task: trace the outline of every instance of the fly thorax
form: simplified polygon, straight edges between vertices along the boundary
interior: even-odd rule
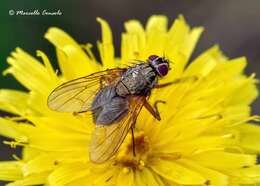
[[[145,63],[142,63],[128,69],[123,75],[117,86],[116,91],[120,96],[125,96],[130,94],[133,95],[141,95],[145,94],[150,91],[151,87],[152,89],[156,80],[156,75],[153,70],[149,65]]]

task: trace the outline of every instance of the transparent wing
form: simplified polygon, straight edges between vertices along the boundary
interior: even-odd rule
[[[54,89],[51,93],[48,98],[48,106],[53,110],[63,112],[82,112],[89,111],[93,99],[99,90],[102,84],[106,85],[115,83],[118,81],[125,69],[121,68],[116,68],[114,69],[110,69],[103,71],[97,72],[87,76],[76,79],[66,82]]]
[[[133,96],[128,99],[130,104],[129,105],[129,109],[128,113],[120,122],[112,124],[113,125],[96,125],[95,131],[93,133],[92,140],[90,144],[90,160],[96,163],[102,163],[111,158],[117,151],[121,145],[127,134],[132,125],[134,124],[139,113],[140,112],[146,98],[147,97],[141,96]]]

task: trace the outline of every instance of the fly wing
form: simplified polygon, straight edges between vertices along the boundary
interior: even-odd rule
[[[66,82],[54,89],[51,93],[48,98],[48,106],[53,110],[63,112],[82,112],[89,111],[92,103],[93,99],[99,90],[102,84],[108,85],[115,84],[120,78],[125,69],[121,68],[117,68],[113,69],[109,69],[104,71],[97,72],[87,76],[76,79]]]
[[[129,109],[127,114],[122,120],[117,123],[116,123],[109,125],[96,125],[95,131],[93,133],[92,140],[90,144],[90,160],[96,163],[102,163],[111,158],[117,151],[121,145],[127,134],[129,130],[135,122],[139,113],[140,112],[146,98],[145,96],[132,96],[128,98],[129,104]]]

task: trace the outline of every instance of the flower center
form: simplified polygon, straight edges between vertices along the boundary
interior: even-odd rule
[[[126,147],[122,149],[124,150],[120,152],[117,157],[116,164],[119,164],[127,168],[137,169],[141,170],[145,166],[145,162],[147,162],[149,153],[151,150],[149,140],[147,136],[145,136],[144,132],[137,132],[139,133],[135,133],[134,145],[133,147],[133,143],[131,139],[128,140],[125,146]]]

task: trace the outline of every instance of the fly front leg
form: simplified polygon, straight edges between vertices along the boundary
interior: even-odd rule
[[[155,85],[154,89],[155,88],[158,88],[156,89],[163,88],[169,86],[173,84],[173,82],[169,82],[167,83],[159,84]]]
[[[164,104],[167,102],[160,100],[155,101],[154,106],[151,106],[149,102],[146,100],[144,104],[144,106],[154,117],[156,119],[159,121],[161,120],[160,114],[158,108],[158,103],[164,103]]]
[[[100,89],[104,88],[106,79],[103,75],[99,80],[100,85]]]
[[[184,83],[190,80],[191,81],[197,81],[198,79],[198,77],[196,76],[187,76],[189,77],[178,78],[173,81],[161,84],[154,85],[156,86],[153,88],[158,88],[156,89],[162,88],[175,84],[180,83]]]

